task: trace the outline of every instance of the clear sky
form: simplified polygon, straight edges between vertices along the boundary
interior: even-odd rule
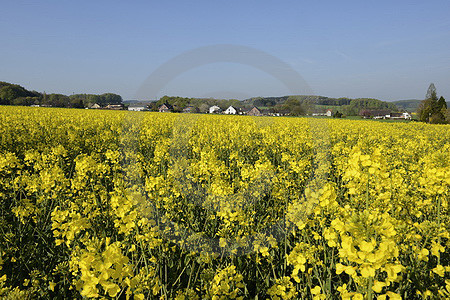
[[[314,94],[335,97],[370,97],[384,100],[423,99],[429,84],[435,83],[438,94],[450,100],[450,0],[414,1],[274,1],[218,0],[190,1],[99,1],[91,0],[19,1],[2,0],[0,19],[0,80],[19,84],[29,89],[50,93],[118,93],[125,99],[134,99],[147,78],[160,66],[181,54],[200,47],[222,44],[244,46],[264,52],[287,64],[304,78]],[[178,74],[158,91],[158,96],[173,95],[196,97],[204,96],[246,98],[252,96],[278,96],[290,94],[290,90],[274,76],[241,61],[215,62],[213,53],[210,62]]]

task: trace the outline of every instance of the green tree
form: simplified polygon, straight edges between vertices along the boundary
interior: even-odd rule
[[[445,110],[445,114],[446,122],[450,124],[450,108],[448,108]]]
[[[46,104],[50,105],[54,107],[68,107],[70,103],[70,99],[68,96],[60,94],[48,94],[46,98],[47,102]]]
[[[305,110],[301,101],[293,97],[290,98],[284,102],[283,106],[283,110],[286,110],[290,112],[290,115],[295,116],[303,115],[305,114]]]
[[[12,85],[7,85],[9,86],[3,86],[0,90],[0,94],[1,104],[13,104],[13,102],[16,98],[23,97],[27,96],[25,92],[21,89],[16,86]]]
[[[431,83],[427,91],[426,98],[420,103],[418,111],[418,117],[420,121],[428,123],[439,124],[446,123],[446,112],[447,106],[444,98],[442,96],[438,99],[435,84]]]
[[[14,99],[11,104],[14,105],[25,106],[29,106],[35,104],[35,103],[38,98],[34,97],[19,97]]]
[[[333,118],[342,118],[343,114],[337,110],[333,115]]]
[[[425,99],[436,98],[437,101],[437,95],[436,88],[434,84],[435,83],[431,83],[428,88],[427,93]]]
[[[442,95],[437,102],[438,108],[439,109],[447,109],[447,104],[444,97]]]
[[[423,100],[420,104],[417,112],[419,121],[429,123],[431,116],[433,112],[434,101],[433,98],[430,98]]]
[[[70,98],[70,107],[75,108],[84,108],[83,100],[79,98]]]
[[[444,97],[441,96],[437,102],[436,101],[436,106],[435,110],[432,115],[431,118],[430,122],[436,124],[443,124],[448,123],[447,116],[446,118],[447,112],[447,105],[445,100]]]
[[[149,111],[158,111],[159,105],[158,106],[157,102],[151,102],[147,107]]]
[[[29,105],[29,103],[33,103],[37,100],[38,101],[42,97],[40,93],[33,91],[29,91],[19,85],[5,82],[0,82],[0,105]],[[30,98],[34,98],[33,100]]]
[[[202,113],[207,113],[209,108],[209,105],[207,103],[203,103],[199,105],[199,111]]]
[[[122,97],[119,95],[112,93],[105,93],[101,95],[100,94],[101,102],[104,104],[121,104],[122,102]]]

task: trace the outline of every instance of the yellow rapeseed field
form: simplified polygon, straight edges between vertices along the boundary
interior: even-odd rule
[[[450,217],[449,213],[450,185],[450,126],[413,123],[385,123],[372,121],[177,114],[41,108],[0,107],[0,298],[12,299],[99,298],[144,299],[310,299],[450,299]]]

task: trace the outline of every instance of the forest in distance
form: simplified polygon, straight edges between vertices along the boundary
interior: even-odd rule
[[[296,116],[322,114],[328,110],[332,111],[333,117],[357,116],[373,118],[373,114],[383,114],[403,112],[426,114],[428,116],[420,116],[413,118],[427,123],[449,123],[450,115],[447,109],[450,105],[442,96],[438,105],[437,98],[432,101],[419,100],[402,100],[389,102],[371,98],[361,98],[353,99],[345,97],[335,98],[316,95],[294,95],[275,97],[255,97],[243,100],[231,99],[199,98],[194,98],[166,95],[157,100],[142,101],[136,100],[123,100],[121,96],[113,93],[93,94],[80,94],[66,95],[53,93],[49,94],[29,90],[19,85],[0,81],[0,105],[57,107],[74,108],[87,108],[96,107],[104,108],[110,105],[121,105],[121,109],[126,109],[130,106],[143,106],[145,110],[156,111],[164,104],[172,106],[172,112],[183,112],[188,107],[190,112],[207,113],[210,107],[214,105],[218,106],[223,110],[231,106],[241,110],[250,109],[254,107],[264,110],[267,114],[274,115],[279,114],[287,116]],[[431,111],[436,111],[435,117],[431,118]],[[427,108],[422,107],[426,104]]]
[[[254,106],[272,113],[280,113],[293,116],[305,115],[317,112],[323,113],[328,109],[333,110],[333,116],[355,116],[362,115],[368,110],[394,112],[415,112],[419,110],[422,100],[410,100],[386,101],[370,98],[362,98],[352,99],[347,97],[335,98],[316,95],[294,95],[275,97],[255,97],[243,100],[231,99],[194,98],[166,95],[157,100],[140,101],[136,100],[123,100],[121,96],[113,93],[93,94],[78,94],[68,95],[31,91],[19,85],[0,81],[0,105],[57,107],[74,108],[91,108],[94,104],[103,107],[110,105],[123,105],[124,110],[133,105],[144,105],[146,110],[157,111],[162,104],[170,104],[175,112],[182,112],[185,107],[192,107],[194,112],[206,113],[209,107],[216,105],[225,110],[229,105],[240,109],[249,108]],[[450,103],[446,102],[446,107],[450,106]]]

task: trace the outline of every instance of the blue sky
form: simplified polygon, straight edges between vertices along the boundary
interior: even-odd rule
[[[112,92],[120,94],[125,99],[134,99],[146,80],[159,67],[179,55],[200,47],[222,44],[251,47],[257,51],[262,51],[285,63],[302,76],[314,94],[335,97],[371,97],[384,100],[423,99],[430,81],[435,83],[438,94],[450,99],[450,0],[433,1],[240,1],[64,1],[2,1],[2,12],[0,16],[0,80],[20,84],[27,88],[49,93],[97,93]],[[207,96],[244,98],[252,96],[277,96],[291,94],[291,90],[273,76],[250,65],[231,61],[225,62],[218,61],[196,67],[175,76],[159,91],[157,96],[172,95],[195,97]]]

